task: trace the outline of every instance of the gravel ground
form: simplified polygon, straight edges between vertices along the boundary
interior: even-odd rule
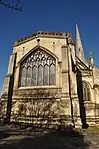
[[[85,131],[71,131],[61,132],[61,133],[58,131],[52,131],[41,129],[34,129],[30,127],[25,129],[25,128],[23,129],[19,127],[15,127],[11,125],[6,125],[4,126],[0,126],[0,149],[99,149],[99,135],[95,133],[96,134],[92,134]]]

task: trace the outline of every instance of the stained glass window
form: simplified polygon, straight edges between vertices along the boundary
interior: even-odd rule
[[[20,81],[19,86],[25,87],[26,86],[34,86],[51,85],[55,85],[55,69],[56,63],[55,58],[46,52],[40,49],[33,51],[21,64],[20,67]]]

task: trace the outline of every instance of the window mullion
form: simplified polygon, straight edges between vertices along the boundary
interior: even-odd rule
[[[31,80],[30,84],[32,87],[32,65],[30,71],[31,69],[31,71],[30,82]]]
[[[56,83],[56,67],[54,63],[54,86]]]
[[[39,71],[38,73],[38,67],[36,67],[36,86],[38,86],[38,78],[39,74],[38,76]]]
[[[32,69],[31,76],[31,87],[33,84],[33,66],[30,68]]]
[[[86,85],[85,87],[85,101],[87,101],[87,97],[86,90]]]
[[[27,85],[27,67],[26,69],[26,73],[25,84],[25,88]]]
[[[42,85],[44,85],[44,75],[43,77],[44,73],[43,70],[44,72],[44,67],[42,65]]]
[[[48,71],[48,85],[50,85],[50,66],[49,64]]]

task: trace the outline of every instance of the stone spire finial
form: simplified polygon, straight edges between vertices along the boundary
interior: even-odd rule
[[[94,57],[92,51],[90,53],[89,61],[89,65],[92,66],[94,65]]]
[[[84,53],[82,44],[79,31],[78,26],[76,23],[76,56],[83,61],[84,59]]]

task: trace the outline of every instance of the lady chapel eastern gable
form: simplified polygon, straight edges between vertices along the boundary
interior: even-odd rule
[[[60,125],[61,121],[65,125],[73,125],[77,127],[89,125],[99,125],[99,99],[98,101],[99,93],[99,70],[94,63],[93,56],[91,52],[88,60],[85,59],[84,55],[84,51],[80,37],[78,27],[76,24],[76,40],[75,45],[69,33],[57,32],[40,32],[34,33],[30,36],[21,39],[15,42],[13,46],[13,50],[9,61],[8,72],[4,80],[1,101],[2,99],[2,116],[6,122],[11,122],[30,123],[34,125],[42,125],[42,127],[46,127],[47,125],[50,127],[56,127],[56,125]]]

